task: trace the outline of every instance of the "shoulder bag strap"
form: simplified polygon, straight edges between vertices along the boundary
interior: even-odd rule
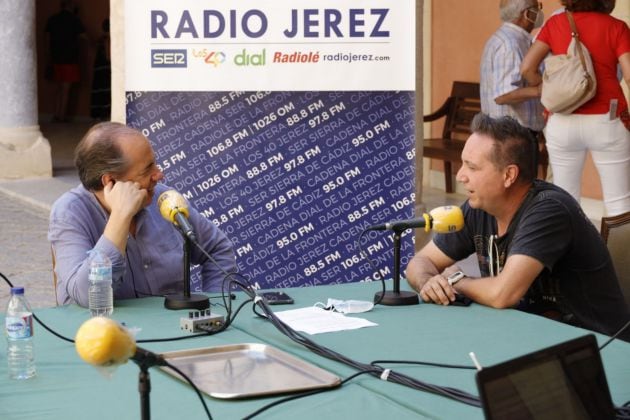
[[[576,46],[582,67],[586,75],[590,78],[586,64],[582,47],[582,43],[581,43],[575,22],[571,11],[565,11],[572,31],[572,36],[576,42]]]

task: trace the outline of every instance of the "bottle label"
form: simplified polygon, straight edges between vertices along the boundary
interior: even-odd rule
[[[95,281],[97,282],[105,280],[110,280],[112,276],[112,271],[111,267],[99,266],[95,267],[91,267],[89,275],[89,280],[94,282]]]
[[[32,315],[28,315],[23,317],[11,317],[7,316],[5,319],[6,332],[8,337],[14,339],[21,339],[28,338],[32,337],[33,333],[33,320]]]

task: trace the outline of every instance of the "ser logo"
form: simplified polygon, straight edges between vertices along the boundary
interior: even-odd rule
[[[156,68],[187,68],[187,50],[183,49],[153,49],[151,52],[151,67]]]

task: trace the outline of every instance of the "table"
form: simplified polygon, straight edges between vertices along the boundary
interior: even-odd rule
[[[429,304],[410,306],[377,306],[370,312],[357,315],[377,323],[377,327],[311,336],[314,341],[365,364],[378,359],[413,360],[472,365],[468,353],[473,350],[482,365],[491,365],[590,332],[514,310],[498,310],[474,304],[469,307],[445,307]],[[5,345],[0,353],[0,419],[135,419],[140,417],[138,386],[138,367],[130,362],[118,368],[109,379],[79,358],[72,344],[55,337],[38,325],[35,329],[37,377],[27,381],[11,381],[7,379]],[[440,396],[415,390],[364,374],[338,389],[286,403],[266,411],[256,418],[298,418],[302,420],[326,418],[369,419],[397,418],[482,419],[482,410]],[[178,341],[140,344],[143,348],[156,352],[244,343],[266,343],[325,369],[343,378],[356,372],[349,366],[320,357],[285,337],[268,322],[253,315],[249,305],[240,312],[231,328],[220,334]],[[113,318],[131,327],[141,328],[136,339],[170,337],[188,335],[179,329],[179,319],[188,312],[166,310],[160,297],[116,302]],[[151,413],[153,419],[206,418],[197,396],[189,386],[154,368],[151,372]],[[370,300],[381,287],[377,282],[285,290],[296,300],[294,305],[273,307],[278,310],[305,307],[330,298]],[[616,340],[601,351],[613,400],[618,406],[630,399],[630,344]],[[473,370],[451,369],[421,366],[398,365],[389,367],[425,382],[458,388],[477,395]],[[90,315],[86,309],[71,305],[36,311],[39,318],[61,334],[73,338],[78,328]],[[221,400],[204,397],[214,419],[242,418],[281,396],[242,400]],[[238,292],[235,306],[244,300],[244,294]],[[596,333],[600,345],[608,338]]]

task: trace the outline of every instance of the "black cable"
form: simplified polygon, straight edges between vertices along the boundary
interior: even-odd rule
[[[136,343],[148,343],[165,342],[185,340],[185,339],[194,338],[205,336],[208,336],[208,334],[204,332],[205,333],[190,334],[181,336],[173,337],[162,338],[144,339],[136,340]]]
[[[33,311],[32,315],[36,322],[52,334],[65,341],[69,342],[74,343],[74,340],[70,338],[64,336],[58,333],[50,328],[39,319]],[[14,286],[6,276],[1,272],[0,271],[0,275],[6,282],[12,289]]]
[[[374,371],[374,366],[358,362],[328,348],[320,345],[314,342],[303,334],[296,331],[277,318],[265,300],[250,290],[244,290],[254,299],[254,303],[261,308],[266,318],[281,332],[294,341],[304,346],[313,352],[323,357],[343,363],[360,371],[371,371],[373,376],[380,376],[378,373],[382,374],[387,371],[386,379],[380,378],[388,381],[400,384],[416,389],[450,398],[463,403],[477,407],[481,406],[480,402],[478,397],[461,390],[429,384],[400,373],[387,369],[383,369],[379,367]]]
[[[626,408],[625,405],[622,407],[615,407],[615,419],[624,420],[630,419],[630,408]]]
[[[358,372],[341,381],[337,386],[327,388],[323,388],[292,395],[273,402],[268,404],[264,406],[247,416],[242,419],[244,420],[248,420],[275,406],[291,401],[308,396],[331,391],[336,390],[349,381],[354,378],[361,375],[369,373],[373,373],[371,370],[364,371]]]
[[[625,324],[600,347],[599,348],[600,351],[615,339],[620,334],[627,328],[630,326],[630,320]]]
[[[206,336],[211,335],[207,331],[202,333],[185,335],[181,336],[164,338],[144,339],[136,340],[136,343],[149,343],[162,342],[177,341],[186,339]],[[42,321],[37,316],[33,311],[32,316],[42,327],[55,336],[61,339],[70,343],[75,343],[74,339],[66,337],[55,331],[49,327]],[[0,271],[0,277],[2,277],[10,287],[15,287],[6,276]],[[213,332],[213,334],[217,332]]]
[[[209,420],[212,420],[212,417],[201,392],[191,379],[182,371],[178,368],[172,364],[165,360],[164,361],[164,365],[173,370],[186,380],[192,387],[198,396],[203,406]]]
[[[222,269],[225,274],[224,285],[230,276],[240,276],[248,285],[234,279],[227,282],[230,287],[234,284],[238,285],[263,311],[267,319],[280,331],[294,341],[301,344],[315,353],[327,358],[344,363],[360,371],[367,371],[373,369],[372,366],[355,361],[325,347],[319,345],[279,320],[261,296],[259,296],[249,283],[248,279],[238,272],[228,273]],[[390,372],[389,377],[394,382],[441,395],[472,405],[479,406],[479,399],[473,395],[454,389],[427,384],[398,373]],[[168,339],[157,339],[137,340],[141,343],[179,340],[208,335],[209,331],[195,335],[189,335]],[[74,344],[74,340],[61,336],[50,329],[32,314],[38,323],[55,335]],[[235,319],[229,315],[220,331],[225,329]],[[1,272],[0,274],[12,288],[12,283]],[[231,313],[231,299],[226,303]],[[237,312],[246,304],[249,300],[241,304]],[[218,265],[214,259],[208,255],[211,260]]]
[[[423,365],[443,368],[458,369],[462,369],[477,370],[476,366],[462,365],[448,364],[432,362],[417,361],[397,360],[376,360],[369,363],[374,366],[378,366],[380,363],[391,364],[400,364]]]
[[[264,299],[258,295],[245,276],[237,272],[227,273],[195,240],[195,244],[226,276],[223,282],[223,288],[227,282],[230,287],[234,284],[238,285],[250,298],[254,300],[254,304],[260,306],[268,320],[282,333],[294,341],[304,346],[316,354],[343,363],[360,371],[371,371],[374,367],[354,360],[314,342],[304,335],[294,330],[277,318]],[[440,395],[474,406],[479,407],[480,403],[478,397],[460,390],[448,387],[443,387],[426,383],[396,372],[388,370],[387,380],[420,390]],[[228,317],[223,328],[224,330],[234,319],[230,317],[231,307],[231,299],[227,303],[224,297],[224,302],[228,308]],[[236,280],[226,281],[232,276],[240,276],[247,284]],[[371,374],[376,375],[380,370],[381,374],[386,369],[379,368]],[[203,335],[209,334],[206,331]],[[194,336],[184,336],[188,338]]]
[[[630,419],[630,401],[628,401],[619,407],[615,407],[616,417],[618,419]]]
[[[165,361],[166,366],[167,366],[175,371],[185,379],[193,388],[199,397],[209,419],[212,420],[212,417],[200,391],[194,383],[188,376],[175,366]],[[203,333],[183,336],[170,338],[136,340],[136,343],[143,343],[156,342],[173,341],[185,339],[211,335],[211,332],[205,332]],[[72,343],[76,342],[72,339],[68,338],[56,332],[50,328],[44,323],[33,313],[32,314],[33,318],[44,328],[52,334],[63,340]],[[10,287],[14,287],[10,280],[0,271],[0,277],[2,277]]]

